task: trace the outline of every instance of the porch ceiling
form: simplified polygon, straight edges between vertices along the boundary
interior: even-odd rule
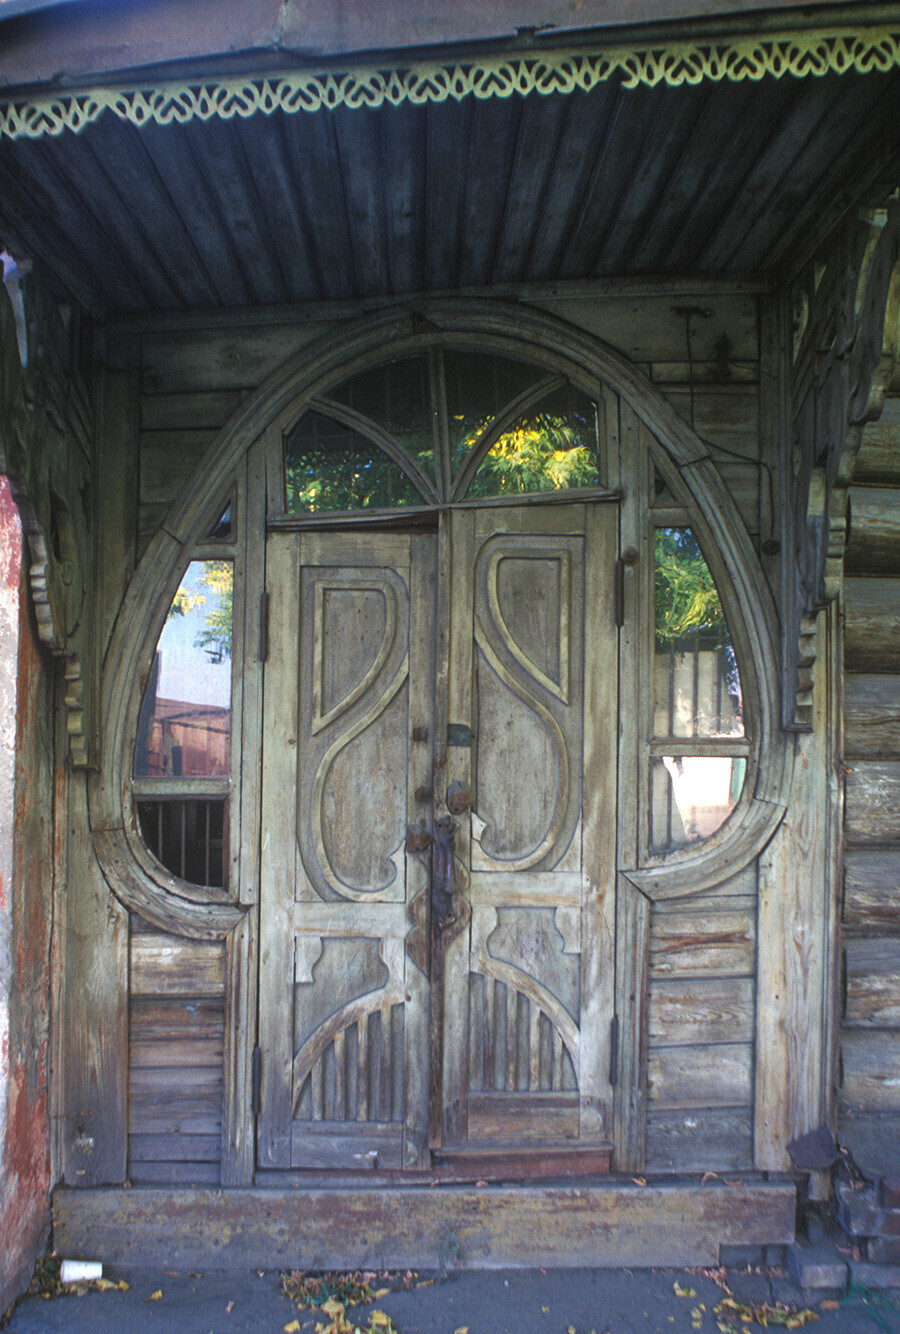
[[[138,127],[107,112],[78,132],[0,141],[0,239],[46,261],[69,291],[95,312],[152,312],[388,297],[417,292],[556,280],[639,276],[784,277],[856,204],[878,200],[900,161],[900,70],[625,88],[618,74],[590,91],[336,109]]]

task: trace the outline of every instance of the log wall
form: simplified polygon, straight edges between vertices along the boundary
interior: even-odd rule
[[[864,427],[850,497],[844,588],[845,624],[845,865],[842,921],[843,939],[840,1117],[839,1134],[864,1166],[875,1174],[895,1169],[900,1153],[900,576],[900,396],[891,396],[878,420]]]

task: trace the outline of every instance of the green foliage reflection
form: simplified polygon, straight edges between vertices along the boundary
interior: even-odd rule
[[[658,528],[655,535],[655,622],[657,645],[676,646],[689,636],[700,636],[707,647],[730,647],[730,638],[724,612],[710,571],[692,531],[686,528]]]
[[[598,485],[596,429],[587,412],[571,411],[565,414],[541,412],[524,419],[498,439],[479,466],[468,492],[470,496],[509,495]],[[477,437],[477,432],[470,437],[469,446]]]

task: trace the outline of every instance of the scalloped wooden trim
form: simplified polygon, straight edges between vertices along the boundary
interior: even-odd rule
[[[900,66],[900,25],[850,29],[832,28],[691,41],[664,39],[643,45],[610,43],[577,50],[549,49],[523,55],[478,56],[466,61],[429,60],[386,66],[371,61],[342,68],[293,70],[267,76],[210,77],[108,88],[99,87],[8,99],[0,110],[0,137],[35,139],[83,129],[106,112],[135,126],[185,124],[195,120],[246,118],[258,114],[314,112],[342,107],[371,109],[386,105],[443,103],[473,96],[479,100],[586,91],[617,77],[625,88],[694,85],[707,81],[757,82],[764,78],[803,78],[828,74],[886,72]]]

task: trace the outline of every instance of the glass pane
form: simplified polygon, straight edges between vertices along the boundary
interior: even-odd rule
[[[388,508],[423,503],[423,499],[401,468],[371,441],[321,413],[307,412],[285,442],[286,505],[289,513],[320,512]]]
[[[518,396],[547,376],[548,372],[536,366],[487,353],[447,350],[444,354],[444,366],[450,452],[451,475],[455,476],[476,439],[499,412]]]
[[[223,541],[231,538],[232,534],[232,507],[230,501],[207,535],[207,541]]]
[[[712,576],[692,531],[687,528],[658,528],[655,534],[655,629],[653,734],[658,737],[737,736],[744,734],[740,677],[730,634]]]
[[[747,761],[742,757],[720,756],[667,756],[651,759],[650,786],[650,843],[652,853],[666,852],[709,837],[722,825],[737,803],[743,786]]]
[[[564,385],[544,399],[497,440],[479,466],[468,491],[468,496],[491,496],[556,490],[600,485],[598,466],[599,447],[596,403],[570,385]]]
[[[158,642],[154,663],[141,710],[135,754],[134,777],[227,777],[229,770],[231,718],[231,672],[233,573],[231,561],[192,561],[174,598]]]
[[[358,375],[330,391],[326,396],[357,411],[382,427],[417,460],[428,477],[434,478],[433,432],[427,357],[417,356],[388,363]]]
[[[141,800],[135,804],[144,842],[165,868],[185,881],[210,888],[225,888],[227,811],[226,798]]]

